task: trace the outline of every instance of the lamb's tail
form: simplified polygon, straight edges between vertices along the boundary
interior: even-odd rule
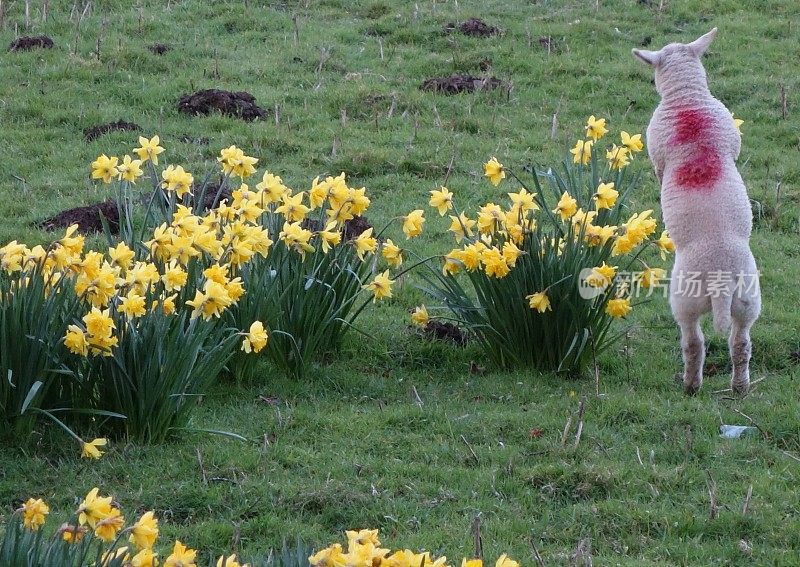
[[[713,318],[713,324],[716,331],[722,333],[728,332],[731,326],[731,315],[732,301],[733,297],[732,293],[721,293],[720,295],[711,298],[711,302]]]

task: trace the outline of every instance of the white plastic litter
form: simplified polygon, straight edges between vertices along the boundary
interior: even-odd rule
[[[720,426],[720,433],[723,438],[738,438],[744,435],[756,434],[758,432],[757,428],[751,426],[731,425],[723,425]]]

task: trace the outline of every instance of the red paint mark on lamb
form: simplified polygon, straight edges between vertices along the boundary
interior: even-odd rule
[[[700,109],[686,109],[678,112],[676,123],[676,128],[673,142],[679,144],[702,142],[708,134],[708,132],[713,123],[712,117],[706,112]]]
[[[697,190],[708,189],[712,188],[721,175],[722,165],[718,152],[713,148],[709,146],[701,146],[697,148],[696,153],[688,160],[680,165],[677,171],[676,180],[679,186],[686,189]]]
[[[709,141],[709,137],[713,124],[713,117],[707,112],[701,109],[685,109],[679,111],[676,116],[675,131],[672,142],[678,145],[686,145],[691,147],[692,156],[678,167],[675,179],[679,187],[689,190],[706,190],[712,188],[721,175],[722,165],[718,150]]]

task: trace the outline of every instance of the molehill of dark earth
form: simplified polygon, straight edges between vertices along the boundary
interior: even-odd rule
[[[464,346],[468,340],[467,334],[459,327],[449,322],[441,322],[432,320],[427,323],[422,332],[424,337],[429,340],[448,342],[452,343],[458,346]]]
[[[111,232],[115,235],[119,230],[119,214],[116,202],[108,200],[102,202],[63,211],[38,223],[39,227],[48,231],[63,230],[74,224],[78,224],[78,232],[82,234],[98,233],[103,231],[101,215],[105,218]]]
[[[87,128],[83,131],[86,141],[92,141],[109,132],[114,131],[141,131],[141,127],[134,123],[119,120],[119,121]]]
[[[162,55],[171,50],[172,48],[168,45],[161,43],[156,43],[149,47],[149,49],[152,53],[158,55]]]
[[[507,87],[504,82],[494,77],[489,77],[483,78],[465,74],[454,74],[448,77],[435,77],[424,81],[420,87],[421,90],[447,95],[452,95],[462,93],[470,93],[476,90],[490,90]]]
[[[356,216],[351,219],[346,220],[344,224],[343,241],[350,241],[355,239],[368,229],[373,228],[373,226],[367,218],[363,216]],[[301,223],[302,228],[313,232],[317,232],[321,231],[325,228],[325,224],[319,220],[307,217]]]
[[[249,121],[267,117],[267,112],[256,104],[254,96],[246,92],[233,92],[215,89],[200,90],[193,94],[180,97],[178,104],[178,111],[191,115],[207,115],[215,112]]]
[[[11,42],[8,49],[9,52],[24,51],[40,48],[50,49],[54,47],[54,42],[50,37],[42,35],[43,36],[22,36]]]
[[[469,18],[469,19],[458,25],[454,23],[449,23],[444,26],[444,30],[447,34],[458,28],[464,35],[484,38],[502,34],[501,30],[494,26],[488,24],[479,18]]]
[[[78,224],[78,232],[82,234],[102,233],[103,229],[101,215],[106,219],[112,234],[117,234],[119,230],[119,210],[117,204],[113,199],[101,202],[62,211],[51,217],[39,222],[36,226],[48,231],[63,230],[74,224]],[[213,182],[209,183],[203,196],[202,211],[211,209],[216,198],[217,205],[225,200],[231,203],[231,190],[225,186],[217,199],[220,184]],[[196,184],[193,187],[193,193],[199,197],[202,188]],[[189,197],[188,206],[194,206],[194,197]],[[149,193],[142,199],[147,200],[149,197]]]

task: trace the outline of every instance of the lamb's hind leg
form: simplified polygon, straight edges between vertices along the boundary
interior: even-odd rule
[[[732,367],[731,389],[736,393],[743,394],[749,390],[749,365],[752,349],[750,334],[750,329],[757,318],[760,310],[760,298],[756,296],[747,298],[735,297],[732,306],[732,326],[729,341],[729,345]]]
[[[749,326],[743,326],[735,320],[732,325],[731,333],[729,339],[729,347],[733,370],[732,372],[731,385],[733,392],[740,394],[748,393],[749,385],[749,363],[752,349],[749,331]]]
[[[702,385],[705,350],[704,339],[700,325],[699,319],[699,315],[678,321],[681,331],[681,343],[684,366],[684,392],[689,395],[694,395],[699,391]]]

